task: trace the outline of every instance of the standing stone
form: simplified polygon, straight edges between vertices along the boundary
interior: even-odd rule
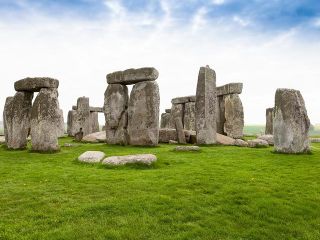
[[[3,127],[4,131],[5,141],[5,143],[8,138],[8,136],[7,125],[6,114],[8,110],[9,106],[11,106],[11,101],[12,101],[14,97],[7,97],[5,103],[3,114]]]
[[[265,134],[268,135],[273,135],[273,108],[267,108],[266,111],[266,121]]]
[[[90,118],[90,113],[89,98],[85,97],[79,97],[77,101],[77,108],[76,115],[72,118],[74,119],[72,120],[77,122],[74,124],[76,128],[75,129],[77,133],[81,127],[84,135],[85,136],[91,133]]]
[[[171,114],[169,113],[162,113],[161,116],[161,120],[160,127],[163,128],[169,128],[169,124],[171,116]]]
[[[76,112],[75,110],[71,110],[68,112],[67,121],[67,132],[68,136],[74,136],[75,132],[74,130],[73,132],[73,116],[74,116]]]
[[[224,129],[224,125],[226,121],[225,114],[225,102],[223,96],[218,96],[217,99],[216,119],[217,127],[217,133],[224,135],[225,135]]]
[[[36,98],[33,105],[31,113],[31,134],[32,150],[37,151],[44,152],[51,151],[55,151],[59,150],[58,139],[58,127],[60,123],[61,116],[61,112],[59,106],[58,97],[58,93],[57,89],[53,88],[42,88]]]
[[[224,97],[225,113],[225,118],[226,120],[224,126],[224,131],[227,135],[228,136],[234,138],[243,138],[244,118],[243,106],[240,98],[238,94],[231,94],[229,95],[225,95]]]
[[[175,128],[175,120],[176,118],[180,118],[182,120],[182,124],[183,124],[184,116],[184,104],[172,104],[171,112],[170,115],[170,119],[168,128]]]
[[[187,102],[189,103],[185,103],[184,110],[184,119],[183,121],[184,125],[184,129],[189,130],[195,131],[196,127],[195,126],[195,102]]]
[[[285,153],[304,153],[310,151],[310,145],[308,135],[309,130],[310,126],[310,121],[308,117],[306,108],[305,107],[305,103],[300,91],[295,90],[291,89],[277,89],[275,96],[275,103],[273,124],[274,142],[275,151]]]
[[[128,129],[129,139],[130,145],[154,146],[158,144],[159,136],[159,111],[160,97],[158,84],[154,81],[148,82],[141,82],[134,85],[131,92],[129,105],[128,110]]]
[[[64,123],[63,110],[61,109],[59,109],[60,115],[59,113],[60,117],[57,128],[58,134],[57,132],[58,137],[63,137],[65,133],[65,127]]]
[[[99,127],[98,112],[90,112],[90,133],[100,132],[99,131]]]
[[[27,138],[29,134],[30,126],[30,121],[31,111],[32,105],[33,93],[29,92],[17,92],[13,98],[7,98],[4,111],[4,117],[5,135],[7,147],[10,149],[24,149],[27,145]]]
[[[197,143],[200,144],[212,144],[216,143],[216,100],[217,102],[216,93],[216,75],[214,71],[208,67],[201,67],[199,73],[197,86],[195,107],[196,109],[196,121]]]
[[[109,144],[119,144],[124,145],[128,144],[128,136],[127,132],[128,116],[127,110],[128,106],[128,99],[129,99],[127,86],[119,84],[109,84],[105,93],[104,105],[105,117],[106,141]]]
[[[177,135],[178,143],[182,144],[186,144],[186,140],[183,127],[182,123],[181,118],[176,118],[175,121],[175,126]]]

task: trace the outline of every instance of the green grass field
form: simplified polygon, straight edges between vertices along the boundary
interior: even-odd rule
[[[82,144],[76,147],[62,147],[61,152],[54,154],[42,154],[25,151],[7,151],[3,145],[0,150],[0,239],[160,239],[320,239],[320,144],[313,144],[313,155],[285,155],[272,153],[272,148],[256,149],[217,146],[203,147],[201,153],[178,153],[172,151],[173,145],[161,145],[155,148],[148,148],[113,146],[101,144]],[[89,165],[78,163],[75,159],[86,150],[103,150],[108,156],[141,153],[155,153],[159,161],[149,168],[135,165],[125,167],[107,168],[100,165]],[[62,138],[59,143],[71,142],[70,138]]]

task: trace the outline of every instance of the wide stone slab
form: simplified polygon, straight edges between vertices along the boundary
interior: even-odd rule
[[[151,67],[144,67],[146,68],[132,69],[128,69],[124,71],[119,71],[111,73],[107,75],[107,83],[110,84],[121,84],[128,85],[146,81],[153,81],[157,79],[159,75],[159,73],[155,68]]]
[[[232,138],[224,135],[220,134],[217,133],[217,143],[221,144],[222,145],[234,145],[235,141],[236,140]]]
[[[103,113],[103,111],[104,111],[102,107],[91,107],[89,108],[90,112],[96,112]]]
[[[154,162],[158,161],[157,160],[157,158],[155,155],[151,154],[138,154],[136,155],[117,156],[115,156],[109,157],[103,160],[102,164],[107,165],[121,165],[137,163],[141,164],[150,165]]]
[[[14,85],[15,90],[18,91],[38,92],[39,92],[41,88],[58,88],[59,86],[59,81],[55,79],[46,77],[41,77],[29,78],[29,77],[15,82]]]
[[[105,153],[104,153],[100,151],[87,151],[79,156],[78,159],[80,162],[91,163],[98,163],[105,158]]]
[[[82,141],[84,142],[97,143],[102,142],[106,142],[106,132],[104,131],[100,131],[102,132],[98,132],[92,133],[83,137]]]
[[[173,98],[171,101],[172,104],[181,104],[191,102],[195,102],[196,97],[193,94],[192,96],[188,96]]]
[[[178,146],[173,150],[181,152],[196,152],[200,151],[200,147],[196,146]]]
[[[310,127],[310,122],[305,105],[305,103],[300,91],[292,89],[277,89],[275,96],[275,103],[273,125],[274,144],[276,152],[288,153],[304,153],[310,151],[310,143],[308,135]]]
[[[232,94],[241,94],[242,92],[243,87],[243,83],[231,83],[218,87],[217,88],[217,96],[227,95]]]

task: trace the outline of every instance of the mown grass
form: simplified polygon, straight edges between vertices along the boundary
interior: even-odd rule
[[[0,147],[0,239],[189,239],[320,239],[320,144],[313,144],[313,155],[286,155],[272,153],[273,148],[255,149],[217,146],[203,147],[200,153],[184,153],[171,151],[175,146],[163,145],[153,148],[110,146],[102,144],[81,144],[75,147],[63,147],[59,153],[53,154],[31,153],[27,150],[23,151],[7,151],[4,147]],[[142,153],[155,153],[159,161],[150,167],[132,165],[127,167],[107,168],[100,165],[89,165],[78,163],[75,159],[86,150],[102,150],[109,156]],[[72,140],[65,138],[60,140],[61,145]]]

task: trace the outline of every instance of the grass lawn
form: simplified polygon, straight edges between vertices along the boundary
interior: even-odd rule
[[[272,153],[272,148],[256,149],[217,146],[203,147],[201,153],[177,153],[172,151],[173,145],[163,145],[153,148],[110,146],[102,144],[82,144],[76,147],[63,147],[58,154],[42,154],[25,151],[8,151],[4,147],[0,147],[0,239],[166,239],[278,239],[320,239],[320,144],[313,144],[313,155],[285,155]],[[108,156],[141,153],[155,153],[159,161],[149,168],[135,165],[125,167],[107,168],[100,165],[88,165],[75,162],[76,157],[88,150],[103,150]],[[60,140],[61,144],[72,141],[68,137]]]

